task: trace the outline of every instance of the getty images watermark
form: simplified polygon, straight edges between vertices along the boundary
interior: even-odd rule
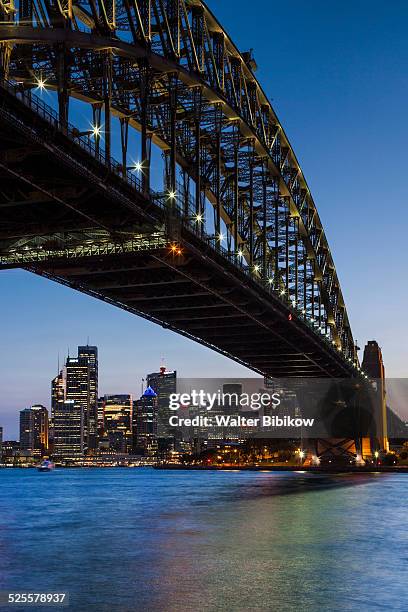
[[[208,428],[217,427],[224,428],[247,427],[254,428],[277,427],[292,428],[313,427],[315,419],[286,414],[272,414],[276,409],[283,408],[284,396],[279,391],[245,392],[236,392],[216,390],[215,392],[210,392],[203,389],[193,389],[188,392],[178,393],[170,393],[169,398],[169,411],[182,411],[188,414],[176,414],[169,416],[169,426],[174,427],[191,427]]]

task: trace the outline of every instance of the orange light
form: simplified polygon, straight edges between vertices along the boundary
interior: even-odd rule
[[[181,249],[178,249],[177,252],[178,255],[181,255]]]

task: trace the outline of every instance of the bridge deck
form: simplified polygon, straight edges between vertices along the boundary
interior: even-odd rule
[[[123,179],[115,168],[74,142],[50,121],[2,91],[0,110],[0,177],[1,181],[0,262],[2,267],[21,267],[63,283],[147,318],[210,347],[263,374],[274,376],[348,377],[356,372],[340,353],[323,338],[285,302],[228,259],[220,248],[216,249],[202,236],[198,235],[153,195],[141,193],[138,185]]]

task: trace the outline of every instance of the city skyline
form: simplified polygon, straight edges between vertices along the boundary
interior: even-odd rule
[[[277,5],[274,9],[275,18],[291,24],[296,45],[287,45],[288,35],[284,29],[274,32],[274,69],[269,73],[271,46],[268,21],[251,23],[258,16],[247,11],[244,3],[227,1],[220,6],[212,0],[209,5],[229,30],[241,51],[253,47],[259,76],[291,140],[314,196],[332,248],[356,339],[362,348],[367,340],[376,339],[383,349],[387,376],[407,376],[407,336],[401,325],[401,306],[407,299],[407,288],[403,283],[397,292],[394,285],[405,277],[403,243],[397,238],[407,219],[403,178],[405,170],[403,151],[408,134],[404,118],[407,83],[403,61],[407,56],[404,25],[407,9],[402,2],[395,3],[396,10],[391,13],[378,1],[373,3],[369,14],[361,2],[342,7],[342,13],[317,1],[313,12],[299,1],[289,6]],[[49,403],[47,372],[57,371],[57,354],[65,355],[67,345],[87,340],[104,347],[102,387],[108,394],[125,389],[135,393],[145,372],[157,369],[162,355],[168,367],[182,370],[187,376],[200,374],[210,376],[220,371],[226,376],[252,375],[249,371],[194,343],[134,316],[19,269],[1,272],[0,285],[2,293],[1,314],[7,325],[2,334],[3,351],[0,360],[0,422],[9,430],[7,422],[16,411],[32,403]],[[392,30],[388,44],[384,47],[381,37]],[[233,18],[232,7],[245,19]],[[394,214],[384,214],[384,208],[393,209]],[[291,15],[295,9],[298,17],[292,22]]]
[[[63,378],[65,379],[70,368],[74,368],[74,377],[78,376],[75,370],[81,370],[81,358],[72,355],[72,349],[63,359],[58,358],[58,373],[49,379],[48,394],[44,391],[42,401],[30,400],[24,405],[9,412],[0,413],[0,418],[2,418],[0,425],[3,429],[3,439],[12,440],[19,440],[21,433],[21,427],[18,419],[21,412],[38,406],[45,407],[51,417],[53,403],[58,403],[57,393],[58,381]],[[156,372],[164,368],[167,374],[175,374],[176,372],[164,366],[162,357],[160,365],[146,370],[139,380],[135,382],[133,390],[123,389],[118,383],[115,390],[105,390],[98,382],[98,378],[96,387],[97,395],[97,406],[102,399],[118,397],[122,395],[128,395],[136,400],[140,398],[145,390],[150,384],[150,378],[158,375]],[[98,347],[89,345],[78,345],[77,349],[79,354],[81,348],[83,353],[86,348],[95,349],[98,356]],[[75,391],[67,394],[68,401],[72,401],[71,397],[82,396],[81,392],[76,394]],[[75,362],[78,362],[78,367],[75,367]],[[27,395],[31,395],[28,389]],[[97,371],[98,369],[98,358],[97,360]]]

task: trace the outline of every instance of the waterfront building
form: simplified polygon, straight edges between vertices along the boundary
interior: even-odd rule
[[[82,346],[78,346],[78,359],[86,359],[88,362],[89,374],[89,396],[87,422],[87,438],[89,450],[95,449],[97,445],[98,421],[98,348],[95,346],[86,345]]]
[[[2,462],[2,452],[3,444],[2,446],[3,440],[3,427],[0,426],[0,462]]]
[[[67,356],[65,367],[51,382],[51,403],[52,441],[54,454],[59,458],[63,457],[63,449],[67,448],[69,452],[69,458],[78,456],[86,452],[95,450],[97,445],[98,405],[98,351],[96,346],[78,346],[78,353],[76,357]],[[56,417],[59,422],[54,422]],[[72,419],[72,423],[68,422]]]
[[[84,430],[83,423],[83,407],[80,402],[70,399],[56,403],[53,414],[53,457],[58,460],[63,461],[74,461],[82,458],[84,451],[84,439],[83,434]]]
[[[49,414],[47,408],[40,404],[31,406],[33,433],[33,454],[43,456],[48,453],[49,443]]]
[[[133,442],[134,440],[133,450],[134,454],[140,454],[152,457],[157,456],[158,442],[157,443],[158,431],[158,398],[157,394],[152,387],[148,386],[139,400],[135,401],[133,407]]]
[[[103,428],[104,436],[102,440],[108,439],[109,444],[109,448],[119,453],[131,453],[133,444],[132,439],[132,424],[133,402],[131,394],[120,394],[118,395],[106,395],[101,400],[103,407]]]
[[[68,357],[66,361],[65,371],[66,379],[66,388],[65,399],[73,402],[77,408],[81,410],[81,421],[83,429],[82,434],[83,446],[85,452],[88,448],[88,431],[90,415],[90,372],[89,361],[87,357]]]
[[[30,408],[26,408],[20,411],[20,449],[26,451],[32,452],[34,444],[33,419],[33,415]]]
[[[174,432],[169,423],[171,412],[169,408],[169,394],[176,393],[177,387],[177,371],[169,371],[163,366],[161,366],[159,372],[148,374],[147,379],[147,385],[152,388],[157,395],[158,417],[158,437],[164,437],[171,436]]]
[[[20,449],[20,445],[19,441],[13,440],[3,440],[2,445],[2,455],[3,461],[14,456],[18,453]]]

